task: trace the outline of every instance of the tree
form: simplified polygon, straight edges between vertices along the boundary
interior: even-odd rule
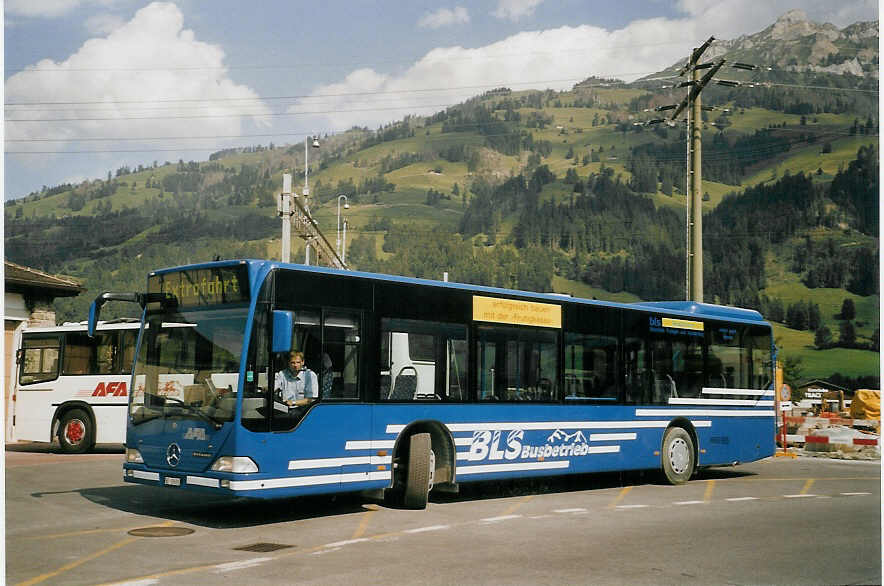
[[[851,321],[844,321],[840,327],[840,331],[839,346],[846,347],[853,347],[856,342],[856,333],[854,325]]]
[[[816,330],[814,341],[815,346],[819,349],[825,349],[831,347],[833,340],[832,334],[828,327],[822,326]]]
[[[840,318],[846,320],[851,320],[855,318],[856,314],[855,305],[852,299],[846,297],[843,301],[841,309]]]

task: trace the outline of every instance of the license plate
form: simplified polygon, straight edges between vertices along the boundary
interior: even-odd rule
[[[170,486],[180,486],[181,484],[181,479],[176,477],[165,477],[164,481],[165,485]]]

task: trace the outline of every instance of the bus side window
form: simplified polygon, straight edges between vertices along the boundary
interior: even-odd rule
[[[31,384],[50,381],[56,379],[58,375],[60,344],[58,337],[44,338],[35,338],[25,337],[22,342],[22,354],[19,380],[21,384]]]
[[[121,373],[127,374],[131,373],[132,365],[134,361],[138,334],[138,330],[123,330],[120,336],[120,350],[119,348],[120,361],[119,368]]]
[[[468,374],[467,369],[467,329],[465,325],[417,320],[383,318],[381,322],[381,344],[379,350],[379,379],[380,399],[394,401],[413,401],[429,400],[458,401],[466,399]]]
[[[323,326],[323,350],[320,361],[317,365],[315,371],[319,377],[320,395],[323,399],[359,399],[358,375],[359,371],[359,348],[361,339],[359,315],[340,312],[329,312],[324,315]]]
[[[478,341],[477,387],[480,400],[517,401],[553,401],[559,399],[558,386],[559,377],[558,366],[558,334],[554,331],[538,328],[526,328],[507,326],[482,326],[477,327]]]

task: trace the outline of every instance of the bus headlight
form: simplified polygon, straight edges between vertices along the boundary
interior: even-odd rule
[[[257,473],[259,470],[255,462],[250,457],[228,456],[224,456],[217,459],[209,469],[213,471],[239,473]]]
[[[142,464],[144,463],[142,457],[140,453],[137,449],[133,448],[126,448],[126,463],[135,463]]]

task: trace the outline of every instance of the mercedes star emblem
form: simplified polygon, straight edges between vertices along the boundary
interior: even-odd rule
[[[181,455],[181,448],[175,443],[171,443],[167,449],[166,454],[166,460],[170,467],[176,467],[180,463]]]

